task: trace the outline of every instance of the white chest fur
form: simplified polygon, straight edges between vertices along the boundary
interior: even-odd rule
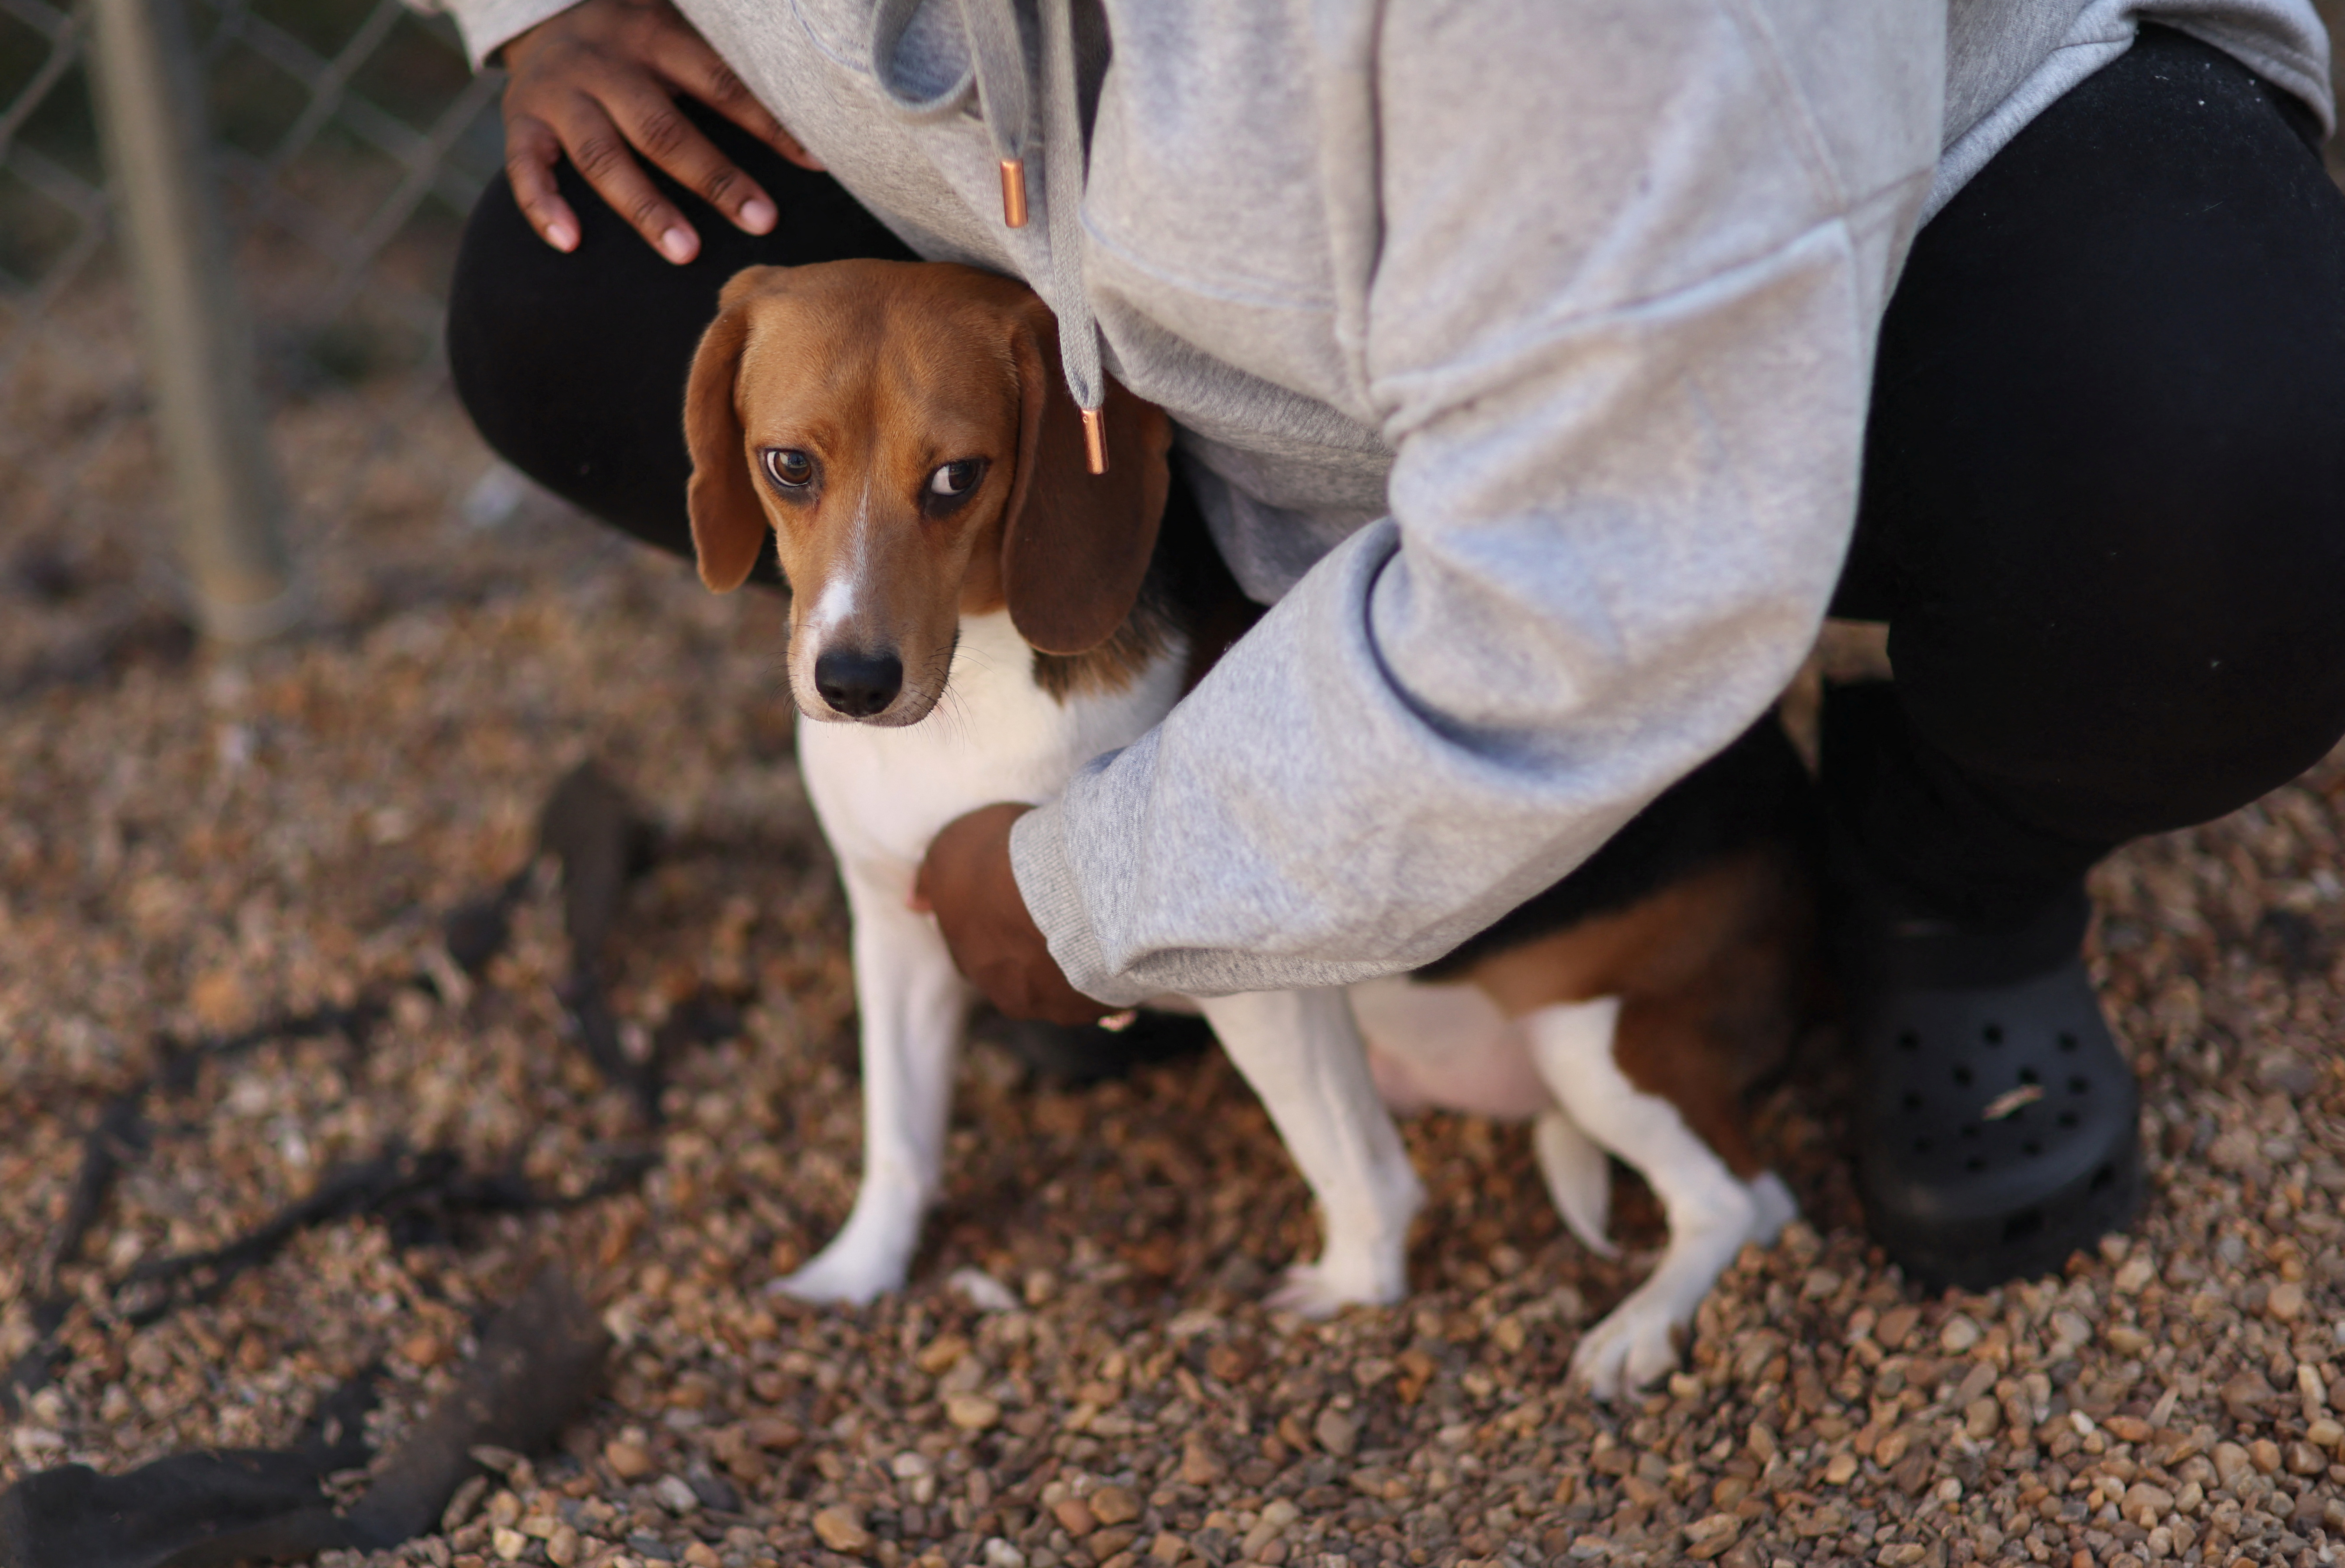
[[[801,723],[797,748],[812,802],[836,854],[878,877],[909,879],[939,829],[964,813],[998,801],[1041,804],[1059,795],[1077,769],[1093,757],[1132,743],[1162,718],[1177,700],[1187,652],[1178,642],[1120,692],[1078,691],[1061,700],[1037,685],[1032,676],[1032,653],[1003,612],[962,620],[945,695],[934,712],[917,724],[891,729],[848,723]]]

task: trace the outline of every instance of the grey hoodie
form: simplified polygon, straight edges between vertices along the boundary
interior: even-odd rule
[[[1082,349],[1177,421],[1180,459],[1243,585],[1274,609],[1156,732],[1084,769],[1060,801],[1021,818],[1012,841],[1019,885],[1074,985],[1106,1002],[1340,983],[1423,964],[1570,869],[1662,788],[1735,736],[1785,685],[1820,622],[1850,535],[1875,329],[1912,233],[2036,112],[2125,47],[2146,15],[2206,38],[2330,116],[2325,37],[2308,0],[1119,0],[1076,8],[1071,72],[1052,73],[1031,1],[928,0],[681,0],[693,23],[847,187],[921,253],[1021,276],[1071,324],[1070,379],[1082,393]],[[560,6],[543,0],[450,0],[477,56]],[[1005,139],[1027,156],[1034,221],[1006,228],[996,163]],[[951,92],[971,58],[964,12],[1000,37],[974,92]],[[1022,102],[1022,124],[989,126],[982,115]],[[875,8],[909,23],[874,43]]]

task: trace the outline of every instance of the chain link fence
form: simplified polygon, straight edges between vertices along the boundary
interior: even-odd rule
[[[270,448],[289,499],[292,550],[330,617],[366,589],[336,568],[355,531],[429,531],[465,504],[510,507],[515,490],[473,438],[450,394],[441,336],[448,281],[464,216],[502,162],[494,75],[472,76],[452,24],[391,0],[181,0],[209,132],[208,154],[237,287],[253,323]],[[62,8],[45,0],[0,0],[0,566],[34,602],[103,590],[149,609],[175,599],[172,478],[151,408],[120,215],[110,193],[91,77],[94,27],[88,7]]]

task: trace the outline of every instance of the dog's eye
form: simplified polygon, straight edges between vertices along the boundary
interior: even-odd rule
[[[982,460],[966,458],[941,465],[932,475],[929,486],[929,492],[937,496],[949,498],[962,496],[973,489],[983,470]]]
[[[805,451],[795,449],[766,449],[762,455],[768,476],[778,485],[787,489],[802,489],[811,482],[815,471],[813,460]]]

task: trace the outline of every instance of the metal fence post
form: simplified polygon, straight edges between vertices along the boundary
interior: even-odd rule
[[[234,287],[208,163],[192,46],[177,0],[90,0],[92,54],[102,134],[141,318],[148,376],[180,506],[179,552],[201,631],[224,642],[250,642],[274,635],[298,621],[303,605],[284,541],[284,501],[264,433],[250,327]]]

